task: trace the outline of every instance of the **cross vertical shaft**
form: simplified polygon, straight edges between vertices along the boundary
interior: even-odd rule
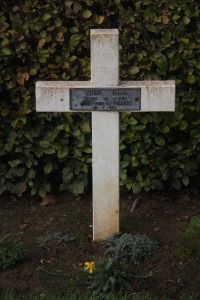
[[[92,130],[93,172],[93,240],[98,241],[104,240],[111,234],[119,231],[119,112],[92,112]],[[107,87],[118,86],[119,82],[119,51],[118,30],[113,29],[111,30],[91,30],[91,83],[96,87]]]

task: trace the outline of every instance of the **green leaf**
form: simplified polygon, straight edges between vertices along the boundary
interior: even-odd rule
[[[180,125],[180,129],[183,130],[187,129],[188,125],[188,122],[186,121],[182,121]]]
[[[79,195],[77,194],[82,194],[84,191],[84,185],[83,181],[79,180],[77,180],[72,184],[71,188],[74,194]]]
[[[138,182],[136,182],[132,184],[132,189],[134,193],[138,193],[141,192],[141,188]]]
[[[59,158],[63,158],[67,156],[68,154],[68,149],[67,148],[65,149],[61,149],[57,150],[57,154]]]
[[[92,16],[92,12],[90,10],[86,10],[82,13],[84,14],[82,15],[84,19],[87,19],[91,17]]]
[[[34,169],[30,169],[28,173],[28,178],[31,179],[35,178],[35,173]]]
[[[163,183],[159,180],[157,179],[153,179],[152,182],[153,188],[157,190],[162,190],[164,186],[163,187]]]
[[[155,26],[151,24],[146,24],[147,29],[151,32],[156,33],[157,33],[157,30]]]
[[[11,53],[12,53],[10,48],[6,47],[4,47],[0,49],[0,54],[5,55],[11,55]]]
[[[6,178],[10,178],[11,179],[16,177],[20,177],[24,175],[25,173],[25,168],[21,167],[12,167],[14,168],[10,169],[6,175]]]
[[[44,147],[42,148],[47,148],[51,147],[51,144],[47,141],[44,140],[39,142],[40,146]]]
[[[142,173],[140,172],[138,172],[136,178],[140,184],[144,181],[143,180]]]
[[[185,186],[189,186],[188,185],[190,181],[188,177],[189,176],[183,176],[183,177],[182,181]]]
[[[190,22],[191,21],[190,18],[189,19],[186,15],[183,19],[183,21],[184,25],[188,25]]]
[[[160,136],[156,136],[155,140],[156,144],[160,146],[164,146],[165,145],[165,141],[164,137]]]
[[[169,126],[165,126],[161,128],[161,132],[165,134],[167,134],[170,130]]]
[[[173,15],[175,16],[172,16],[172,20],[176,21],[176,20],[180,19],[181,16],[177,15]]]
[[[68,183],[72,178],[73,177],[73,173],[70,167],[65,167],[62,171],[62,175],[63,173],[62,178],[64,183]]]
[[[81,35],[79,34],[73,34],[70,39],[69,41],[70,45],[70,46],[75,47],[79,44],[81,37]]]
[[[0,175],[4,175],[6,172],[7,171],[6,164],[4,164],[0,163]]]
[[[47,13],[46,12],[43,16],[42,20],[45,21],[46,21],[51,18],[51,15]]]
[[[81,130],[85,133],[89,133],[91,131],[90,126],[90,125],[89,121],[86,121],[82,123],[81,126]]]
[[[8,163],[11,167],[15,167],[22,163],[22,160],[16,159],[12,161],[9,161]]]
[[[172,186],[173,186],[175,190],[180,190],[182,186],[180,179],[176,178],[174,178],[172,182]]]
[[[141,161],[144,165],[148,165],[149,164],[149,160],[147,156],[143,156],[141,159]]]
[[[200,229],[200,217],[192,217],[191,221],[191,225]]]
[[[196,77],[193,75],[188,75],[186,81],[190,84],[194,84],[196,81]]]
[[[42,154],[41,152],[41,156],[43,153],[46,154],[53,154],[57,151],[53,148],[44,148],[43,152]]]
[[[47,192],[49,192],[51,188],[49,183],[45,182],[46,183],[43,183],[38,192],[39,196],[44,197],[46,196]]]
[[[136,66],[132,67],[130,70],[130,74],[132,74],[133,75],[138,73],[139,72],[139,68]]]
[[[96,16],[95,20],[98,25],[102,24],[104,20],[104,16]]]
[[[124,181],[127,179],[126,169],[125,171],[125,169],[121,169],[120,172],[120,179]]]
[[[48,174],[52,172],[53,168],[53,163],[49,161],[45,164],[44,169],[45,174]]]
[[[90,147],[88,147],[83,150],[84,152],[89,154],[92,153],[92,148]]]

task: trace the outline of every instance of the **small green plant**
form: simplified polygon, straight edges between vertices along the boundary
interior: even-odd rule
[[[200,236],[200,217],[193,217],[191,220],[190,225],[186,231],[185,234],[185,236],[189,238],[192,237],[196,236]]]
[[[189,259],[187,258],[194,259],[199,258],[200,254],[200,217],[196,216],[194,217],[192,217],[190,224],[184,233],[184,239],[185,237],[184,245],[180,245],[177,250],[177,255],[183,259]]]
[[[54,232],[56,233],[48,234],[45,236],[37,238],[37,242],[39,246],[39,247],[43,248],[47,248],[47,243],[50,241],[56,241],[57,244],[59,244],[63,242],[67,242],[65,243],[76,240],[76,237],[72,236],[69,236],[67,233],[66,235],[61,233],[62,232]]]
[[[51,270],[47,267],[46,266],[46,261],[42,258],[40,261],[40,265],[37,266],[36,271],[39,271],[49,275],[58,276],[63,276],[61,277],[65,276],[65,273],[58,271]]]
[[[118,260],[122,258],[130,259],[132,262],[136,263],[138,260],[143,259],[147,259],[149,258],[159,250],[159,247],[157,241],[146,236],[146,235],[137,234],[133,235],[124,233],[126,234],[119,235],[121,234],[114,234],[109,237],[106,243],[107,251],[107,253],[111,255],[117,260]]]
[[[125,261],[122,260],[119,262],[112,258],[109,258],[104,264],[102,263],[97,264],[96,269],[89,277],[90,288],[92,289],[95,295],[98,295],[106,293],[112,293],[118,291],[129,290],[131,287],[130,275],[131,271],[128,277],[128,266]]]
[[[135,281],[142,278],[146,278],[152,275],[151,272],[147,275],[143,276],[138,276],[135,272],[135,263],[140,259],[148,259],[155,253],[159,250],[158,243],[154,240],[149,238],[145,235],[141,235],[137,234],[133,235],[124,233],[126,234],[119,235],[121,234],[115,234],[110,236],[105,243],[105,246],[107,249],[106,253],[108,257],[106,261],[101,263],[87,262],[85,268],[86,271],[90,273],[89,277],[89,281],[90,288],[94,291],[95,295],[102,295],[106,293],[123,292],[129,290],[132,286]]]
[[[9,268],[13,266],[21,261],[25,258],[25,250],[23,244],[11,239],[10,235],[5,235],[4,237],[0,237],[0,269],[4,269]]]

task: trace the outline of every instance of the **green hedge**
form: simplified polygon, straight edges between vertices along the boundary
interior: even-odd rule
[[[159,0],[155,1],[145,0],[139,1],[101,0],[97,1],[89,0],[70,1],[48,0],[43,1],[37,0],[8,1],[2,0],[0,10],[0,138],[0,193],[8,192],[20,195],[26,191],[43,196],[49,191],[68,190],[77,193],[83,192],[91,180],[91,135],[90,114],[35,113],[35,83],[39,80],[90,80],[90,52],[89,29],[94,28],[120,28],[120,76],[122,80],[131,80],[158,79],[163,80],[176,79],[176,113],[121,113],[121,183],[134,192],[171,187],[178,189],[191,183],[191,179],[199,176],[200,132],[200,85],[200,2],[192,0]]]

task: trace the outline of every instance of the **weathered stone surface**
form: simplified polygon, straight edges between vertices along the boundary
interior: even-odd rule
[[[92,149],[93,165],[92,169],[93,175],[93,238],[98,241],[106,239],[111,234],[115,232],[119,232],[119,112],[92,112]],[[119,78],[119,53],[118,30],[91,30],[91,83],[97,87],[105,87],[118,86]]]

